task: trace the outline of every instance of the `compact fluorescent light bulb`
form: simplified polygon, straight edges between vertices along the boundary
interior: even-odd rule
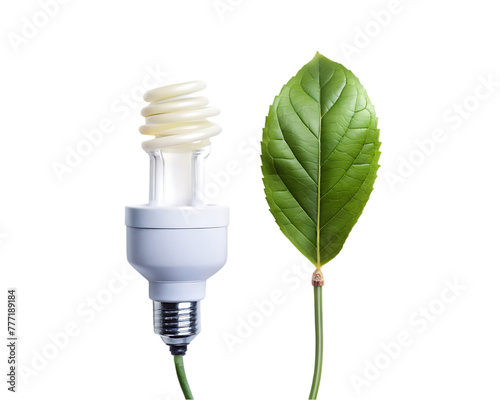
[[[200,330],[199,301],[205,297],[206,280],[220,269],[226,262],[227,246],[228,207],[206,204],[204,193],[204,162],[210,151],[210,138],[221,131],[221,127],[205,119],[219,113],[218,109],[209,106],[206,97],[192,97],[188,95],[203,89],[207,85],[200,81],[195,81],[166,86],[151,90],[144,95],[144,99],[151,103],[141,111],[147,123],[140,127],[140,133],[153,136],[151,140],[143,142],[142,147],[150,155],[150,180],[149,203],[145,205],[126,207],[127,245],[127,256],[130,264],[149,281],[149,296],[153,300],[154,330],[170,348],[173,355],[184,355],[188,345]]]

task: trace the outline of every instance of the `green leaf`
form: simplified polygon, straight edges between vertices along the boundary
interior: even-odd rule
[[[263,131],[262,150],[262,169],[266,198],[275,220],[286,237],[318,268],[333,259],[340,251],[351,230],[360,216],[371,193],[376,176],[380,151],[379,132],[374,108],[358,79],[350,70],[317,53],[315,57],[298,72],[282,89],[270,108]]]

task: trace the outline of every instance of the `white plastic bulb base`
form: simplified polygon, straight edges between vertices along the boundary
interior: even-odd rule
[[[227,259],[227,228],[229,220],[229,212],[227,207],[210,205],[199,207],[170,207],[158,208],[146,205],[126,207],[127,245],[127,256],[130,264],[149,281],[149,294],[152,301],[169,302],[198,301],[205,297],[206,280],[222,268]]]

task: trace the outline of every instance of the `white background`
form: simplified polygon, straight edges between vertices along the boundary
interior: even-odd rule
[[[208,165],[218,189],[212,201],[231,206],[230,251],[227,266],[208,282],[208,295],[202,304],[203,332],[190,346],[185,365],[197,399],[307,399],[314,357],[312,292],[307,263],[279,230],[267,208],[262,189],[258,144],[269,105],[284,83],[318,51],[352,70],[365,86],[379,116],[382,145],[381,169],[371,199],[340,255],[324,268],[325,360],[320,399],[499,399],[499,342],[498,169],[500,86],[500,67],[498,10],[492,0],[460,1],[286,1],[70,1],[46,11],[39,1],[2,2],[0,17],[4,39],[1,43],[0,248],[2,304],[8,287],[18,288],[19,361],[25,368],[18,385],[18,399],[100,399],[169,400],[182,398],[168,349],[152,331],[152,314],[145,281],[126,263],[123,206],[147,201],[148,158],[139,146],[144,137],[139,134],[142,82],[152,83],[151,69],[163,72],[155,86],[197,79],[208,81],[207,96],[223,113],[214,119],[223,126],[223,133],[214,139]],[[69,151],[83,145],[85,132],[107,122],[113,124],[101,141],[58,179],[53,163],[64,163]],[[388,362],[382,346],[396,340],[404,330],[412,341]],[[372,373],[358,396],[352,377],[367,378],[366,364],[376,362],[386,369]],[[457,296],[444,304],[440,298],[448,280],[464,287]],[[277,295],[281,300],[265,317],[256,305]],[[2,328],[1,381],[6,381],[6,332]],[[433,322],[424,323],[419,308],[431,305]],[[0,305],[1,327],[6,325],[6,304]],[[441,129],[440,143],[430,143],[434,130]],[[76,330],[70,339],[63,340],[68,325]],[[427,156],[420,152],[417,141],[427,143]],[[125,283],[115,282],[115,274],[125,274]],[[249,319],[256,328],[241,332]],[[109,294],[110,283],[119,293]],[[99,311],[91,311],[93,298]]]

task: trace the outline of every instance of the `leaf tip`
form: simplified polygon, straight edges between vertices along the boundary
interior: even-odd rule
[[[317,50],[313,59],[318,58],[323,58],[324,56],[318,51]]]

